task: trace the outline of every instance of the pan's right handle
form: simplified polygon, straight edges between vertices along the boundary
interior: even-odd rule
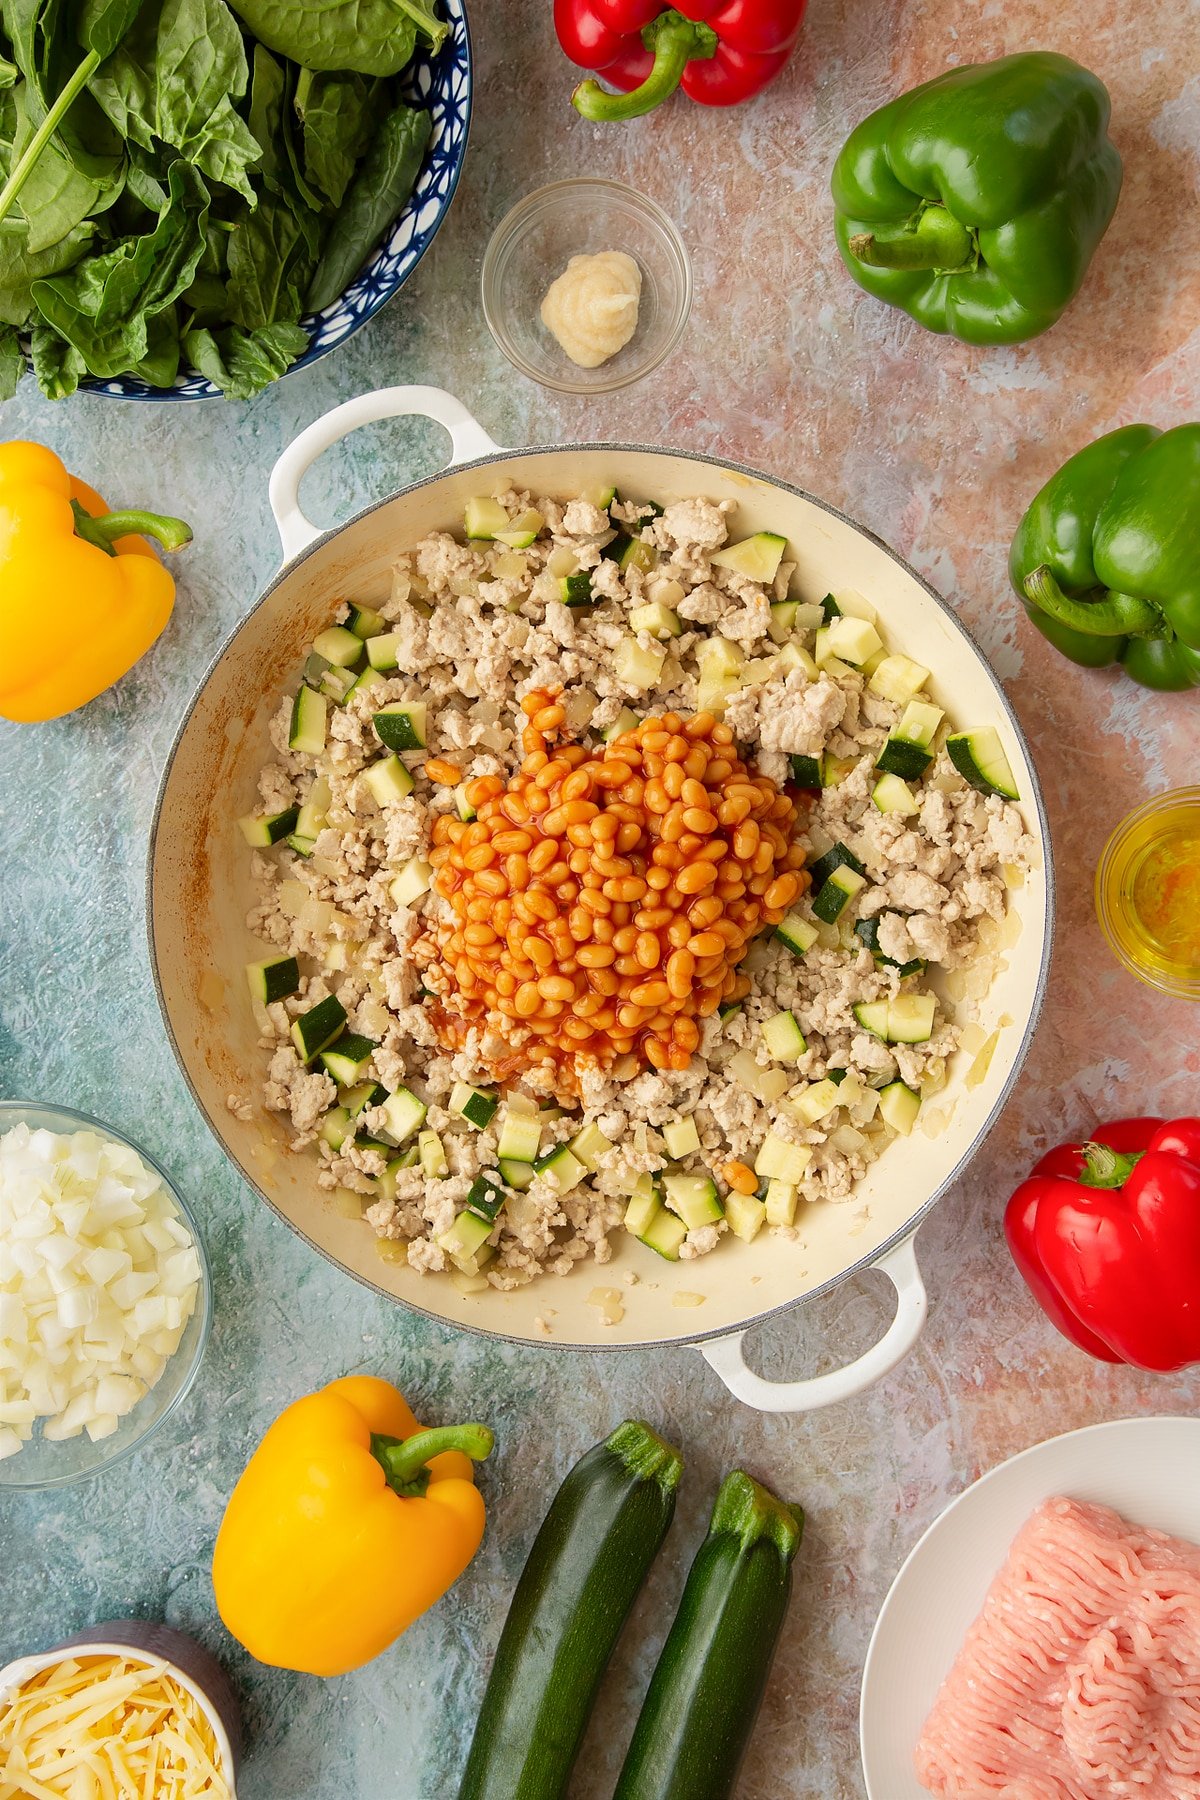
[[[282,543],[284,564],[325,533],[305,516],[299,502],[299,489],[303,476],[322,453],[353,431],[366,424],[393,417],[423,416],[441,425],[449,435],[452,447],[448,467],[496,453],[500,448],[459,400],[444,390],[426,386],[404,386],[385,389],[357,397],[331,410],[304,430],[279,457],[270,476],[269,498]]]
[[[814,1410],[857,1395],[892,1371],[916,1345],[926,1322],[928,1303],[916,1256],[915,1235],[878,1259],[873,1265],[886,1275],[897,1292],[896,1316],[882,1338],[857,1360],[825,1374],[782,1383],[766,1380],[748,1368],[743,1351],[744,1331],[699,1344],[706,1361],[737,1399],[760,1411],[792,1413]]]

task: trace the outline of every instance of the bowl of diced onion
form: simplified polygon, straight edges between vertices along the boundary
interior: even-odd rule
[[[146,1151],[109,1125],[70,1109],[25,1102],[0,1102],[0,1488],[49,1489],[98,1474],[138,1449],[182,1402],[198,1373],[211,1322],[211,1282],[203,1243],[194,1216],[168,1176]]]

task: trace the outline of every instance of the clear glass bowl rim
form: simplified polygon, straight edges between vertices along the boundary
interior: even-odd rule
[[[1200,784],[1185,784],[1150,796],[1121,819],[1108,836],[1097,864],[1094,881],[1094,902],[1097,918],[1106,942],[1122,966],[1144,984],[1170,996],[1200,1001],[1200,974],[1185,980],[1176,979],[1139,962],[1132,956],[1116,930],[1114,912],[1108,901],[1107,878],[1114,861],[1133,830],[1155,814],[1175,809],[1182,804],[1200,810]]]
[[[95,1116],[70,1107],[28,1099],[0,1099],[0,1134],[25,1120],[30,1113],[54,1118],[71,1128],[88,1129],[131,1148],[158,1174],[191,1232],[200,1263],[201,1277],[197,1306],[201,1314],[200,1333],[188,1370],[161,1414],[130,1442],[85,1469],[68,1474],[20,1479],[15,1472],[20,1456],[33,1451],[38,1439],[34,1439],[7,1463],[13,1474],[0,1473],[0,1492],[41,1491],[70,1486],[109,1471],[143,1448],[186,1398],[196,1381],[209,1339],[213,1315],[213,1286],[207,1253],[197,1219],[171,1177],[156,1158],[133,1138]]]
[[[605,176],[576,176],[563,178],[537,188],[515,203],[496,225],[484,252],[481,275],[481,294],[484,317],[495,342],[513,366],[535,383],[553,390],[587,397],[613,392],[644,378],[662,363],[678,345],[689,320],[693,296],[692,264],[688,248],[675,222],[656,201],[627,184]],[[651,358],[605,380],[581,380],[566,374],[558,377],[529,362],[521,353],[506,328],[496,302],[495,285],[502,255],[516,235],[541,211],[552,210],[558,201],[580,191],[609,194],[638,210],[659,230],[680,277],[681,296],[675,319],[662,345]]]

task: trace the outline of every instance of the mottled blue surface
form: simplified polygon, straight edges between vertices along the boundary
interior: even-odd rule
[[[608,1795],[645,1678],[721,1473],[739,1461],[810,1511],[792,1610],[739,1800],[858,1800],[857,1681],[874,1614],[905,1551],[962,1483],[1011,1451],[1077,1424],[1130,1412],[1195,1410],[1200,1384],[1095,1367],[1056,1339],[1016,1279],[999,1236],[1002,1199],[1047,1135],[1088,1127],[1101,1111],[1195,1107],[1195,1080],[1170,1046],[1195,1042],[1194,1018],[1116,971],[1091,920],[1088,884],[1104,816],[1194,769],[1195,698],[1147,695],[1063,672],[1045,708],[1035,679],[1049,654],[1005,598],[1004,557],[1015,497],[1046,478],[1066,418],[1075,441],[1134,416],[1172,423],[1170,399],[1150,384],[1080,422],[1080,382],[1060,369],[1073,330],[1103,339],[1104,278],[1069,324],[1026,352],[962,353],[859,296],[839,269],[827,217],[827,167],[851,124],[888,92],[933,69],[904,48],[907,27],[966,59],[1027,45],[984,23],[972,39],[951,0],[921,10],[813,0],[797,62],[759,105],[725,116],[678,103],[624,130],[585,126],[566,105],[574,74],[554,47],[547,0],[472,0],[477,110],[465,176],[447,222],[401,295],[337,352],[247,405],[149,406],[84,395],[54,408],[27,383],[0,414],[3,435],[41,438],[116,504],[154,504],[194,524],[172,625],[134,674],[79,715],[46,726],[0,727],[0,1092],[64,1102],[113,1120],[162,1159],[203,1220],[215,1281],[215,1331],[196,1390],[146,1451],[101,1480],[47,1496],[0,1496],[0,1661],[117,1614],[157,1615],[193,1631],[227,1660],[244,1704],[249,1743],[242,1800],[437,1800],[452,1794],[480,1687],[517,1572],[558,1477],[624,1414],[642,1414],[682,1443],[688,1464],[677,1521],[607,1683],[572,1792],[580,1800]],[[823,495],[881,533],[957,603],[1010,684],[1042,769],[1058,844],[1063,916],[1046,1019],[1004,1124],[920,1237],[933,1306],[927,1335],[911,1360],[869,1396],[808,1420],[762,1419],[735,1404],[695,1353],[570,1356],[458,1336],[371,1295],[302,1246],[235,1178],[195,1112],[166,1044],[148,974],[142,900],[144,850],[160,768],[195,679],[279,561],[265,490],[272,461],[301,428],[350,394],[408,380],[456,391],[502,444],[597,438],[658,441],[752,462]],[[352,1369],[394,1377],[428,1420],[482,1416],[496,1428],[498,1450],[481,1475],[490,1515],[483,1553],[450,1596],[368,1669],[329,1684],[254,1666],[215,1618],[208,1563],[224,1500],[264,1427],[292,1397]],[[543,180],[606,172],[659,198],[678,221],[696,264],[696,303],[684,346],[649,383],[599,402],[552,397],[517,379],[487,337],[477,298],[487,234],[511,204]],[[437,430],[403,423],[367,429],[324,459],[305,485],[306,511],[328,522],[439,463]],[[872,1276],[761,1332],[753,1360],[769,1374],[797,1374],[849,1358],[881,1332],[886,1284]],[[1129,112],[1143,53],[1106,14],[1092,48]],[[1138,206],[1113,227],[1117,286],[1134,283]],[[979,531],[947,535],[942,496],[972,483]],[[1079,21],[1046,9],[1037,40],[1069,50]],[[1021,456],[1037,466],[994,500],[988,480]],[[1184,349],[1160,342],[1153,353],[1184,382]]]

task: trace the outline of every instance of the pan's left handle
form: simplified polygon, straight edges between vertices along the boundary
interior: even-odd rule
[[[446,391],[429,386],[399,386],[363,395],[339,405],[307,427],[281,454],[270,476],[269,498],[281,540],[285,564],[325,533],[305,516],[298,500],[302,477],[321,454],[357,428],[382,419],[421,415],[443,426],[452,441],[448,467],[492,454],[501,449],[460,401]]]
[[[698,1347],[706,1360],[734,1396],[759,1411],[792,1413],[814,1410],[857,1395],[892,1371],[914,1348],[923,1330],[929,1305],[916,1257],[914,1236],[880,1258],[872,1265],[884,1272],[896,1290],[897,1310],[891,1325],[882,1338],[858,1359],[843,1367],[821,1375],[788,1382],[771,1382],[751,1371],[743,1354],[744,1331],[704,1343]]]

